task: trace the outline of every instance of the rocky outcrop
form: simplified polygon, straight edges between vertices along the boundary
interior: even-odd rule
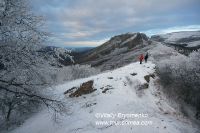
[[[95,81],[91,80],[89,81],[88,81],[82,84],[79,88],[75,87],[74,87],[70,89],[63,93],[66,94],[64,95],[69,94],[69,97],[77,97],[87,94],[94,92],[96,89],[93,88],[93,82]]]

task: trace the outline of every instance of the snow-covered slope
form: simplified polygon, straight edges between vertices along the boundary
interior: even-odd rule
[[[186,47],[195,47],[200,46],[200,31],[182,31],[180,32],[176,32],[165,34],[159,35],[155,35],[151,37],[153,40],[169,43],[177,44],[185,46],[186,44]]]
[[[152,78],[155,71],[155,66],[152,62],[145,63],[141,65],[137,62],[120,68],[87,78],[75,80],[53,88],[53,94],[57,96],[61,100],[65,102],[67,109],[67,114],[60,117],[59,124],[53,123],[47,110],[44,110],[28,120],[19,128],[13,131],[12,133],[88,133],[93,133],[97,132],[110,133],[134,133],[132,132],[139,133],[170,133],[168,132],[179,133],[187,132],[193,133],[197,132],[197,130],[188,119],[184,118],[182,115],[169,105],[161,93],[160,88],[155,79]],[[96,91],[77,97],[70,98],[68,94],[64,95],[65,92],[73,87],[79,87],[81,84],[93,80],[93,87]],[[149,84],[144,77],[147,75],[151,75]]]

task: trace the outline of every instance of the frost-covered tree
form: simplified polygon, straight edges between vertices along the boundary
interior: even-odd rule
[[[40,44],[44,43],[44,41],[47,37],[47,33],[43,31],[45,31],[43,26],[44,22],[42,17],[34,15],[31,11],[27,0],[0,0],[0,128],[2,129],[6,126],[8,127],[13,124],[21,122],[29,113],[34,112],[37,108],[42,103],[56,112],[60,112],[63,108],[63,106],[61,102],[53,99],[44,93],[44,86],[48,85],[48,84],[41,72],[37,69],[41,66],[39,65],[45,64],[43,59],[40,54],[35,51],[40,48]]]
[[[30,8],[27,0],[0,0],[0,38],[1,44],[7,42],[7,43],[12,41],[12,42],[18,43],[20,43],[20,46],[22,43],[29,44],[37,44],[41,42],[41,41],[45,39],[44,36],[46,36],[46,34],[42,29],[44,28],[40,27],[44,24],[43,17],[34,15],[30,10]]]

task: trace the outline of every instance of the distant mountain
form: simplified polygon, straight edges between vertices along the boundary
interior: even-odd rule
[[[101,56],[109,54],[115,50],[116,49],[126,48],[127,50],[127,51],[137,46],[142,45],[148,45],[148,38],[145,34],[141,33],[125,33],[127,34],[118,35],[113,37],[108,41],[100,46],[96,48],[91,51],[91,54],[94,55],[101,54],[98,56]]]
[[[40,53],[42,56],[46,57],[46,56],[51,60],[50,63],[50,64],[54,66],[58,66],[62,67],[63,65],[65,66],[69,65],[73,63],[73,57],[68,54],[71,54],[71,50],[70,50],[63,48],[52,46],[45,46],[47,47],[43,47],[37,50],[36,52]]]
[[[71,52],[82,53],[87,52],[95,48],[96,47],[64,47],[67,49],[73,51]]]
[[[146,49],[147,50],[150,43],[149,39],[145,34],[141,33],[125,33],[127,34],[123,34],[112,37],[111,39],[100,46],[93,49],[88,52],[82,56],[82,59],[78,62],[85,64],[91,64],[92,66],[99,67],[103,70],[112,69],[123,65],[137,60],[137,56],[142,53],[145,53]]]
[[[183,31],[179,32],[176,32],[170,33],[159,35],[155,35],[150,38],[155,41],[162,42],[170,44],[179,45],[184,47],[193,48],[200,48],[200,31]]]

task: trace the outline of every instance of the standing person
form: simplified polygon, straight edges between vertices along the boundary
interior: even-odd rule
[[[139,58],[140,62],[141,65],[144,58],[143,54],[141,54]]]
[[[145,63],[147,63],[148,55],[148,51],[145,56]]]

